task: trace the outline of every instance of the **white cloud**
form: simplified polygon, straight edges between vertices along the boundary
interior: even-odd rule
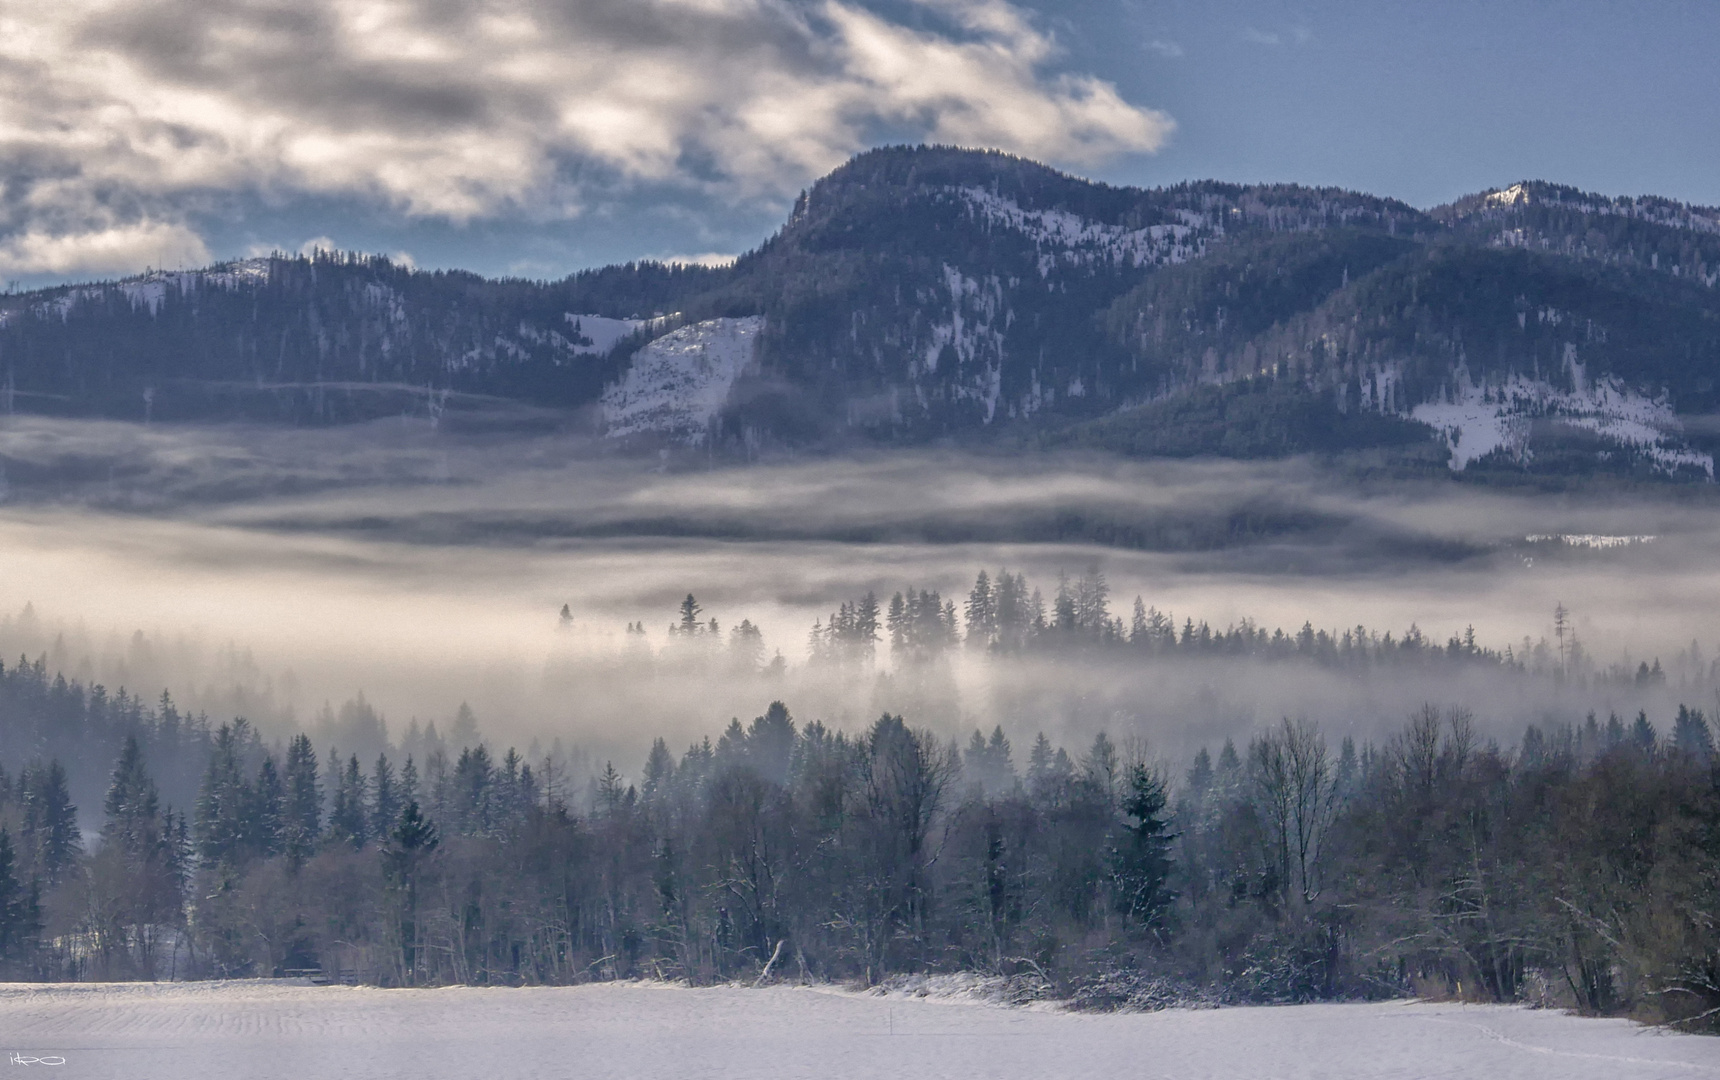
[[[1288,43],[1296,45],[1305,45],[1314,40],[1314,33],[1305,26],[1293,26],[1285,35],[1274,31],[1263,31],[1249,25],[1243,29],[1243,39],[1253,44],[1271,47],[1276,47]]]
[[[211,261],[210,253],[197,233],[181,225],[145,220],[139,222],[56,232],[31,227],[0,238],[0,275],[40,275],[119,274],[150,266],[174,268],[205,265]]]
[[[1147,48],[1166,58],[1181,58],[1184,54],[1184,48],[1176,42],[1155,39],[1149,42]]]
[[[687,185],[735,199],[778,199],[865,146],[880,131],[1008,150],[1073,166],[1159,147],[1174,125],[1164,114],[1124,101],[1110,82],[1055,70],[1055,42],[1006,0],[917,0],[925,24],[908,27],[846,0],[329,0],[60,0],[0,10],[0,239],[18,266],[114,268],[135,238],[173,230],[194,251],[193,212],[233,197],[355,199],[402,214],[460,221],[500,216],[568,217],[590,201],[639,184]]]

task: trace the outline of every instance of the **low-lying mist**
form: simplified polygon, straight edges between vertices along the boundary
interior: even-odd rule
[[[44,655],[51,671],[155,698],[162,690],[216,720],[243,713],[273,738],[314,723],[320,710],[363,695],[398,735],[412,718],[447,729],[464,701],[490,741],[574,745],[632,771],[655,736],[685,745],[782,698],[797,717],[855,729],[887,710],[953,737],[999,724],[1020,747],[1039,730],[1073,747],[1100,731],[1143,738],[1170,759],[1289,714],[1317,720],[1333,734],[1379,737],[1423,701],[1472,708],[1483,731],[1513,742],[1527,723],[1577,721],[1584,713],[1714,705],[1709,620],[1720,601],[1715,499],[1704,489],[1647,489],[1595,497],[1489,489],[1458,483],[1355,481],[1308,462],[1138,462],[1082,457],[977,457],[947,451],[702,467],[605,457],[588,444],[552,435],[458,435],[409,420],[330,430],[153,427],[12,417],[0,422],[0,649],[7,658]],[[1472,628],[1478,644],[1527,663],[1342,666],[1242,655],[1091,648],[1000,654],[955,645],[934,663],[906,664],[881,640],[874,664],[809,665],[808,630],[848,601],[932,589],[961,609],[979,569],[1021,573],[1051,606],[1060,582],[1099,570],[1109,584],[1109,611],[1128,624],[1136,595],[1177,626],[1355,629],[1402,638],[1413,627],[1437,645]],[[726,642],[743,618],[762,632],[762,655],[745,663],[667,633],[690,592]],[[1663,679],[1633,680],[1638,663],[1660,659]],[[1569,609],[1569,634],[1555,637],[1554,609]]]

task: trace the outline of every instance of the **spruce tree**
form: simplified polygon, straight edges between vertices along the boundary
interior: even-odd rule
[[[0,826],[0,960],[15,960],[26,950],[40,929],[39,901],[34,890],[26,888],[19,879],[16,854],[9,831]]]
[[[317,757],[308,735],[300,734],[290,742],[286,759],[285,804],[283,816],[282,847],[287,856],[296,863],[301,862],[313,853],[321,834],[322,792],[319,780]]]
[[[412,803],[420,801],[420,788],[418,772],[413,757],[409,753],[401,770],[398,788],[399,803],[403,807]]]
[[[1028,788],[1036,800],[1041,798],[1050,779],[1053,755],[1052,745],[1043,732],[1038,732],[1030,750],[1027,777]]]
[[[1648,719],[1646,711],[1639,711],[1638,715],[1631,728],[1630,738],[1633,745],[1641,752],[1652,755],[1656,749],[1658,742],[1658,734],[1652,722]]]
[[[135,736],[128,736],[113,774],[104,804],[106,819],[102,832],[104,842],[117,844],[130,855],[138,856],[157,839],[160,813],[158,791],[145,766],[140,745]]]
[[[217,732],[196,804],[194,830],[199,859],[208,864],[236,864],[244,857],[252,794],[242,775],[235,728],[224,723]]]
[[[247,842],[255,852],[265,857],[280,854],[284,845],[285,789],[272,754],[266,754],[260,764],[256,781],[252,791],[253,805],[248,824]]]
[[[972,648],[987,648],[993,643],[997,629],[997,611],[995,594],[989,577],[985,570],[980,569],[965,605],[966,643]]]
[[[1673,744],[1677,749],[1699,761],[1707,761],[1713,752],[1712,736],[1706,718],[1701,710],[1692,710],[1680,704],[1675,720],[1673,735]]]
[[[327,836],[331,842],[350,844],[354,849],[364,847],[367,831],[367,810],[364,779],[355,753],[343,768],[336,766],[330,769],[334,777],[334,790],[328,824]]]
[[[1168,801],[1165,783],[1144,763],[1136,762],[1126,768],[1120,807],[1124,818],[1119,839],[1111,850],[1111,880],[1114,904],[1119,912],[1148,925],[1156,925],[1173,898],[1167,884],[1171,869],[1169,851],[1174,835],[1169,829]]]
[[[76,808],[70,799],[66,769],[55,759],[45,764],[27,768],[21,772],[18,786],[23,808],[22,832],[35,856],[36,870],[49,886],[57,884],[76,857],[81,847]]]
[[[693,594],[689,593],[680,605],[680,619],[674,630],[684,636],[692,637],[700,633],[702,628],[699,616],[702,611],[701,606],[697,603]]]
[[[674,761],[664,739],[658,737],[652,744],[645,764],[641,789],[641,797],[647,806],[654,806],[665,796],[674,773]]]
[[[418,982],[419,960],[417,941],[417,888],[422,864],[439,845],[439,836],[435,825],[424,817],[416,800],[408,800],[395,828],[385,836],[385,846],[382,859],[384,876],[395,899],[403,976],[408,985]]]
[[[380,840],[385,840],[399,823],[402,808],[401,793],[392,767],[385,754],[381,754],[373,767],[370,786],[371,794],[371,815],[370,834]]]

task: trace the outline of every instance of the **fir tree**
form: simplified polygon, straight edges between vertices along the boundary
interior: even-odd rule
[[[386,754],[380,754],[374,764],[370,784],[371,798],[370,835],[385,840],[400,822],[403,795]]]
[[[679,606],[680,616],[678,624],[671,630],[689,638],[700,634],[702,627],[700,616],[703,610],[696,600],[693,594],[689,593]]]
[[[401,806],[420,801],[420,789],[418,773],[413,757],[409,754],[401,770],[399,782],[399,801]]]
[[[1712,734],[1702,710],[1692,710],[1681,704],[1676,715],[1672,740],[1676,748],[1700,761],[1707,761],[1713,754]]]
[[[1120,810],[1124,817],[1119,840],[1111,849],[1111,878],[1114,903],[1119,912],[1148,925],[1156,925],[1173,898],[1167,886],[1171,867],[1168,848],[1175,837],[1170,831],[1165,783],[1146,765],[1137,761],[1125,770]]]
[[[285,788],[272,754],[265,754],[259,766],[256,782],[252,790],[253,802],[246,839],[251,847],[263,856],[271,856],[281,853],[284,842]]]
[[[160,806],[156,786],[145,768],[140,744],[135,736],[128,736],[113,774],[104,804],[106,819],[102,832],[104,843],[115,843],[134,856],[140,854],[155,841],[159,824]]]
[[[196,803],[194,829],[198,856],[205,864],[236,865],[246,854],[247,815],[252,801],[251,793],[242,773],[237,733],[233,725],[223,724],[218,730]]]
[[[307,735],[300,734],[289,743],[285,776],[286,796],[283,820],[283,850],[295,864],[309,858],[321,837],[322,797],[317,756]]]
[[[1658,734],[1653,724],[1647,716],[1646,711],[1639,711],[1638,715],[1631,728],[1630,737],[1632,744],[1641,752],[1648,754],[1654,754],[1658,744]]]
[[[981,568],[965,604],[966,642],[971,648],[988,648],[995,640],[997,629],[997,610],[996,599],[991,581],[985,570]]]
[[[665,796],[674,773],[674,761],[664,739],[658,737],[653,743],[646,760],[640,794],[646,806],[654,805]]]
[[[334,771],[335,782],[326,838],[332,843],[349,845],[356,849],[364,846],[367,835],[367,800],[365,796],[365,783],[356,754],[352,754],[343,768]]]
[[[21,771],[18,785],[23,805],[22,834],[34,854],[36,868],[48,886],[57,885],[81,849],[80,834],[76,823],[77,811],[70,799],[67,772],[57,759]]]
[[[25,887],[19,879],[16,854],[9,831],[0,826],[0,960],[16,960],[27,950],[40,929],[40,913],[39,900],[34,891]]]

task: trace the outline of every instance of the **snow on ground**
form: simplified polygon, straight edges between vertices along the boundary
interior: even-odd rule
[[[0,985],[0,1067],[17,1058],[65,1061],[36,1071],[63,1078],[298,1080],[305,1078],[672,1077],[726,1080],[815,1077],[821,1080],[1045,1080],[1066,1077],[1353,1079],[1358,1078],[1509,1077],[1513,1080],[1663,1080],[1720,1076],[1720,1039],[1663,1033],[1621,1020],[1595,1020],[1517,1008],[1399,1002],[1086,1014],[808,988],[687,988],[607,983],[573,988],[390,990],[262,983]]]
[[[1156,225],[1134,230],[1090,220],[1063,210],[1027,210],[1012,200],[977,187],[953,188],[977,216],[995,226],[1022,233],[1040,249],[1038,268],[1042,278],[1059,265],[1085,266],[1097,263],[1133,267],[1183,262],[1204,253],[1205,233],[1213,231],[1206,215],[1190,211],[1180,211],[1184,223]]]
[[[564,317],[570,328],[589,344],[576,344],[571,350],[577,354],[606,355],[620,342],[643,327],[660,325],[666,320],[662,318],[648,319],[618,319],[588,314],[566,313]]]
[[[1558,389],[1546,381],[1515,374],[1503,384],[1475,384],[1460,369],[1457,389],[1443,400],[1418,404],[1409,412],[1412,419],[1431,425],[1445,440],[1451,452],[1449,464],[1452,471],[1462,471],[1468,464],[1502,448],[1520,455],[1527,451],[1532,420],[1542,416],[1589,431],[1627,451],[1644,456],[1658,468],[1671,474],[1684,467],[1702,468],[1711,479],[1715,473],[1713,456],[1690,449],[1681,442],[1682,426],[1671,404],[1664,397],[1650,398],[1631,390],[1613,376],[1587,380],[1580,365],[1568,359],[1567,369],[1575,374],[1572,390]]]
[[[1653,542],[1658,538],[1651,534],[1621,535],[1593,534],[1531,534],[1525,537],[1526,542],[1535,543],[1561,543],[1569,546],[1602,549],[1622,548],[1648,544]]]
[[[735,382],[753,360],[758,333],[764,324],[761,316],[709,320],[680,328],[651,342],[636,352],[624,377],[602,394],[603,418],[610,438],[652,432],[697,445],[703,442]]]

